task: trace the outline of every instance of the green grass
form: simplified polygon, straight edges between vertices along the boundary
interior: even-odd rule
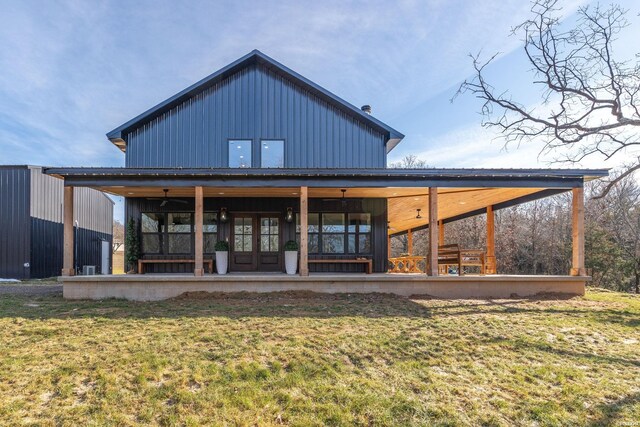
[[[640,418],[640,298],[616,293],[591,291],[584,299],[552,300],[453,301],[409,299],[381,295],[243,294],[151,303],[135,303],[116,300],[74,302],[55,297],[0,296],[0,424],[69,425],[469,425],[637,425]]]

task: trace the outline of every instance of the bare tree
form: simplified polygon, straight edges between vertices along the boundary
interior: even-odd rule
[[[117,220],[113,220],[113,247],[112,249],[114,253],[124,244],[124,225]]]
[[[415,155],[411,154],[404,157],[399,161],[391,163],[389,166],[392,168],[419,169],[428,167],[425,160],[420,159]]]
[[[605,9],[599,6],[578,8],[576,26],[565,30],[559,19],[560,11],[556,0],[536,0],[532,6],[532,18],[513,28],[513,33],[524,37],[524,49],[534,76],[533,84],[541,88],[539,105],[527,106],[513,99],[509,92],[496,90],[486,79],[486,68],[496,58],[497,54],[485,61],[480,60],[480,55],[471,55],[475,72],[474,77],[462,83],[457,94],[470,93],[484,101],[482,108],[483,126],[500,129],[507,144],[526,142],[534,139],[545,142],[544,152],[555,153],[559,161],[578,162],[589,156],[599,155],[606,159],[626,159],[625,171],[605,185],[599,198],[609,192],[616,182],[640,169],[640,99],[640,53],[634,62],[614,59],[614,42],[621,31],[629,25],[625,16],[627,11],[614,4]]]

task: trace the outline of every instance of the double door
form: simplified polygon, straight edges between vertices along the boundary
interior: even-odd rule
[[[231,271],[282,271],[282,241],[281,218],[276,214],[244,214],[240,213],[232,215],[231,224],[230,267]]]

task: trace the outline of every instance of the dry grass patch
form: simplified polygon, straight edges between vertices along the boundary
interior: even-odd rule
[[[157,303],[138,303],[115,300],[101,301],[65,301],[59,297],[0,296],[0,424],[75,425],[202,425],[480,425],[600,425],[633,423],[640,419],[640,298],[608,292],[590,292],[586,297],[561,300],[448,301],[378,295],[324,295],[285,293],[268,294],[194,295]]]

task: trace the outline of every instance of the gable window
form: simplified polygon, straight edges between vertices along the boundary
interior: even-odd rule
[[[248,168],[252,167],[252,140],[229,140],[228,161],[228,168]]]
[[[261,168],[284,168],[284,140],[261,140]]]

